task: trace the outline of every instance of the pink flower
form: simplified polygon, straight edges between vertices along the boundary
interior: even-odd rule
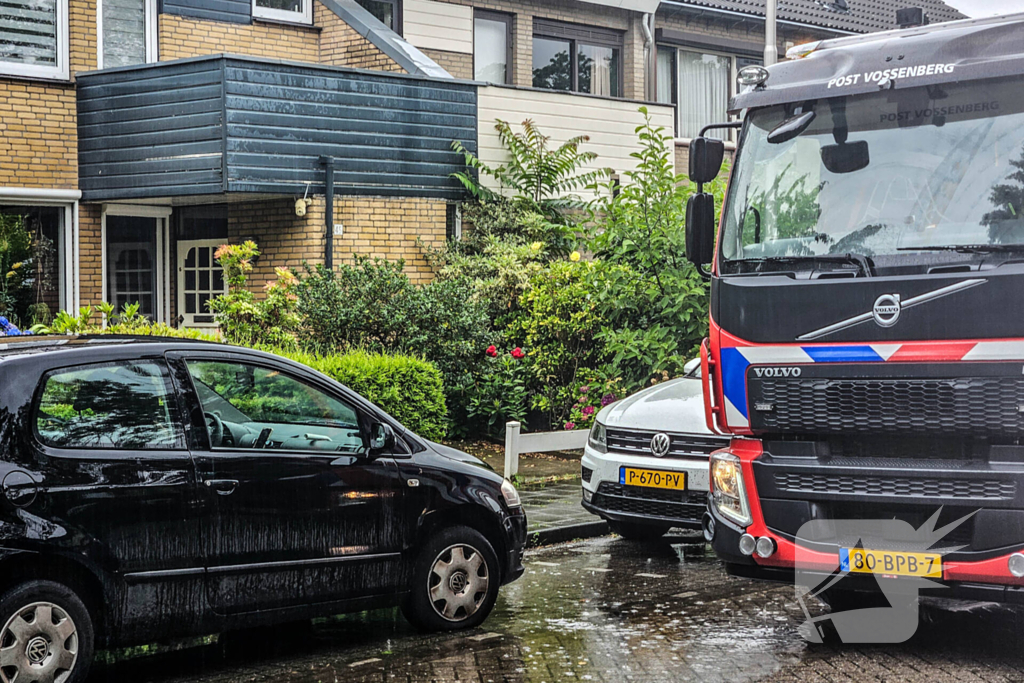
[[[584,386],[580,388],[580,393],[583,394],[587,394],[589,390],[589,386]]]
[[[610,393],[603,396],[601,400],[601,406],[604,407],[616,401],[616,396]]]
[[[565,431],[566,430],[573,430],[576,428],[576,424],[573,422],[566,422],[564,426]]]
[[[592,415],[595,411],[595,407],[587,405],[589,406],[585,406],[582,410],[582,414],[585,416],[589,416]]]

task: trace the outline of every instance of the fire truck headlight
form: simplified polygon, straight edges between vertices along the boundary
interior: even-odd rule
[[[710,463],[712,490],[712,497],[716,510],[724,516],[742,526],[746,526],[752,523],[745,493],[739,458],[731,453],[716,453],[711,456]]]

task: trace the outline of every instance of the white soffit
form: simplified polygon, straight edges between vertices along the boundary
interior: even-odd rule
[[[656,12],[661,3],[661,0],[581,0],[586,3],[618,8],[646,13],[652,13]]]

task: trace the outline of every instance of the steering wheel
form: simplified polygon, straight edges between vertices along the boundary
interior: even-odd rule
[[[220,446],[222,444],[225,428],[223,422],[219,416],[212,412],[203,412],[206,419],[212,447]]]

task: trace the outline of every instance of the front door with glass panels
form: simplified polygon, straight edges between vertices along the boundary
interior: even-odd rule
[[[192,241],[179,241],[177,246],[178,260],[178,307],[181,317],[180,324],[185,327],[216,327],[216,322],[207,304],[211,299],[227,292],[222,269],[215,259],[215,252],[223,240],[194,240]]]
[[[161,219],[151,217],[108,215],[105,220],[106,247],[106,272],[107,276],[106,299],[119,313],[127,305],[139,304],[139,313],[154,320],[160,320],[159,302],[159,286],[160,282],[158,236]]]

